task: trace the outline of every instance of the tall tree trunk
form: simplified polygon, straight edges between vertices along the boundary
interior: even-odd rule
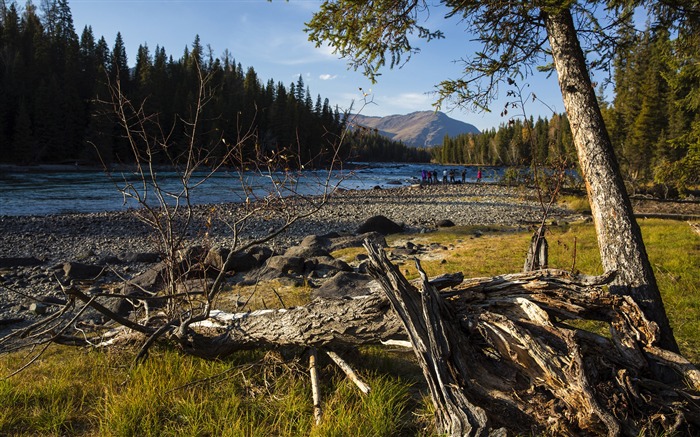
[[[622,179],[612,145],[602,117],[578,39],[570,10],[566,9],[545,14],[545,22],[555,67],[557,71],[565,108],[568,116],[581,169],[590,202],[603,267],[607,271],[616,270],[617,278],[610,288],[613,293],[631,296],[639,304],[647,318],[657,323],[660,329],[660,347],[677,352],[678,348],[663,305],[654,274],[643,243],[640,229],[634,218],[632,207]]]

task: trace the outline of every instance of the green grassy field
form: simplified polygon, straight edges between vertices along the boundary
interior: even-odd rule
[[[207,361],[183,355],[165,348],[157,348],[143,365],[132,367],[135,350],[113,350],[109,352],[54,346],[33,365],[17,375],[0,381],[0,435],[173,436],[358,436],[434,435],[430,400],[426,396],[421,374],[410,352],[373,347],[363,348],[352,363],[373,390],[364,396],[333,366],[322,360],[323,419],[320,425],[313,424],[311,390],[303,350],[285,352],[273,351],[242,352],[221,361]],[[641,225],[650,259],[654,267],[667,311],[683,354],[696,364],[700,362],[700,237],[692,232],[687,223],[664,220],[642,220]],[[520,272],[530,237],[530,232],[502,228],[478,229],[471,227],[414,236],[413,242],[439,243],[434,259],[424,261],[423,266],[429,275],[461,271],[468,277]],[[550,247],[550,266],[590,274],[602,273],[592,224],[573,224],[552,228],[547,236]],[[0,358],[0,376],[6,376],[26,362],[27,353],[14,353]],[[410,278],[416,274],[411,262],[400,267]],[[350,250],[335,255],[351,258],[355,253]],[[293,300],[297,302],[304,293],[296,289]],[[406,239],[406,235],[393,237],[390,244]]]

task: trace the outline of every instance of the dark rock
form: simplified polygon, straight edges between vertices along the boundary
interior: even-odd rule
[[[8,318],[2,317],[4,318],[0,318],[0,326],[14,325],[15,324],[23,322],[26,319],[22,317],[6,317]]]
[[[66,278],[76,280],[88,280],[95,279],[101,275],[104,270],[104,267],[96,265],[85,264],[76,262],[68,262],[63,265],[64,274]]]
[[[119,257],[109,254],[111,255],[106,255],[100,258],[97,262],[98,265],[114,265],[122,263],[122,261]]]
[[[312,298],[338,299],[346,297],[350,297],[366,295],[370,292],[367,284],[373,279],[368,275],[349,272],[339,272],[323,284],[318,288],[312,291]]]
[[[274,252],[269,247],[263,246],[254,246],[246,252],[257,260],[258,265],[263,265],[267,259],[268,259],[272,256]]]
[[[339,271],[351,272],[353,269],[348,264],[341,260],[328,256],[321,257],[316,257],[308,260],[305,264],[305,272],[315,272],[320,277],[322,277],[332,273],[333,275]]]
[[[283,274],[302,274],[304,270],[305,259],[300,257],[277,255],[279,256],[273,256],[268,259],[265,264],[265,270],[274,270],[282,273]]]
[[[39,299],[42,303],[50,305],[64,305],[66,304],[66,300],[53,296],[44,296]]]
[[[128,296],[133,295],[139,295],[143,296],[143,292],[156,292],[165,282],[167,266],[162,262],[151,267],[142,273],[129,280],[124,286],[121,293]]]
[[[308,235],[300,242],[299,246],[304,247],[320,247],[324,248],[330,246],[330,238],[324,236],[312,235]]]
[[[0,268],[8,268],[21,267],[34,266],[42,264],[42,261],[34,257],[0,257]]]
[[[210,249],[204,261],[204,265],[212,267],[218,271],[222,270],[227,259],[230,256],[227,272],[244,272],[260,266],[261,262],[255,257],[249,253],[240,252],[236,252],[231,255],[230,254],[230,250],[226,248],[216,247]]]
[[[121,262],[126,263],[156,263],[161,259],[160,254],[151,252],[137,253],[139,252],[123,252],[117,257]]]
[[[451,220],[447,219],[442,219],[444,220],[439,220],[436,224],[437,227],[453,227],[456,225]]]
[[[413,255],[418,251],[414,248],[393,248],[391,251],[392,255],[397,256],[408,256]]]
[[[295,257],[308,258],[324,256],[330,256],[327,250],[326,250],[321,246],[308,246],[300,245],[298,246],[291,247],[285,251],[284,256],[289,257]]]
[[[331,252],[351,247],[362,247],[365,239],[367,239],[381,247],[387,247],[386,241],[383,235],[378,232],[369,232],[358,235],[346,236],[331,239],[328,251]]]
[[[381,215],[377,215],[369,218],[357,229],[357,234],[363,234],[369,232],[377,232],[383,235],[388,235],[403,232],[403,226],[396,223],[386,217]]]

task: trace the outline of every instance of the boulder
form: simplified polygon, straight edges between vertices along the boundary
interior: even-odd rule
[[[443,228],[449,227],[453,227],[456,225],[451,220],[447,219],[442,219],[444,220],[439,220],[436,224],[437,227],[445,227]]]
[[[235,252],[231,257],[227,271],[240,272],[248,271],[256,267],[260,266],[259,260],[249,253],[239,252]],[[223,268],[226,261],[230,253],[230,249],[219,247],[211,248],[204,260],[204,265],[211,267],[219,271]]]
[[[96,265],[85,264],[77,262],[68,262],[63,264],[64,277],[73,280],[90,280],[98,278],[104,270],[104,267]]]
[[[339,272],[330,279],[326,281],[318,288],[312,291],[312,298],[338,299],[350,297],[366,295],[370,293],[368,283],[373,279],[368,275],[350,272]]]
[[[363,234],[369,232],[377,232],[383,235],[388,235],[403,232],[403,226],[396,223],[382,215],[378,215],[369,218],[357,229],[356,234]]]
[[[162,287],[165,282],[167,266],[162,262],[151,267],[142,273],[136,276],[127,282],[122,289],[122,294],[127,295],[137,295],[144,292],[155,293],[158,289]]]
[[[307,246],[301,245],[291,247],[285,251],[284,256],[291,257],[311,258],[316,257],[329,256],[328,251],[321,246],[315,245]]]
[[[308,273],[314,272],[316,276],[321,277],[341,271],[350,272],[354,270],[345,262],[339,259],[334,258],[330,256],[323,256],[319,257],[315,257],[307,260],[305,264],[305,272]]]
[[[278,271],[284,274],[300,274],[304,273],[305,259],[300,257],[279,255],[277,256],[273,256],[268,259],[265,264],[265,270],[271,270]]]
[[[156,263],[161,259],[160,254],[153,252],[123,252],[116,257],[123,263]]]
[[[274,254],[273,250],[268,247],[264,246],[253,246],[246,252],[257,260],[259,266],[263,265],[267,259],[268,259]]]
[[[42,261],[34,257],[0,257],[0,268],[6,268],[23,267],[34,266],[42,264]]]
[[[339,237],[330,239],[330,245],[327,250],[330,252],[352,247],[362,247],[364,240],[367,239],[376,244],[382,247],[387,247],[387,244],[383,234],[377,232],[369,232],[356,235]]]
[[[413,255],[417,253],[417,250],[414,248],[399,247],[391,249],[391,254],[395,256],[409,256]]]

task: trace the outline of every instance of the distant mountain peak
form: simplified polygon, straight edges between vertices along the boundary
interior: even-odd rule
[[[391,115],[382,117],[376,116],[352,115],[351,120],[357,125],[376,130],[381,134],[396,141],[400,141],[409,146],[418,147],[431,147],[442,144],[445,135],[453,137],[461,134],[472,133],[481,133],[476,127],[470,124],[451,118],[445,113],[438,111],[417,111],[404,115]]]

